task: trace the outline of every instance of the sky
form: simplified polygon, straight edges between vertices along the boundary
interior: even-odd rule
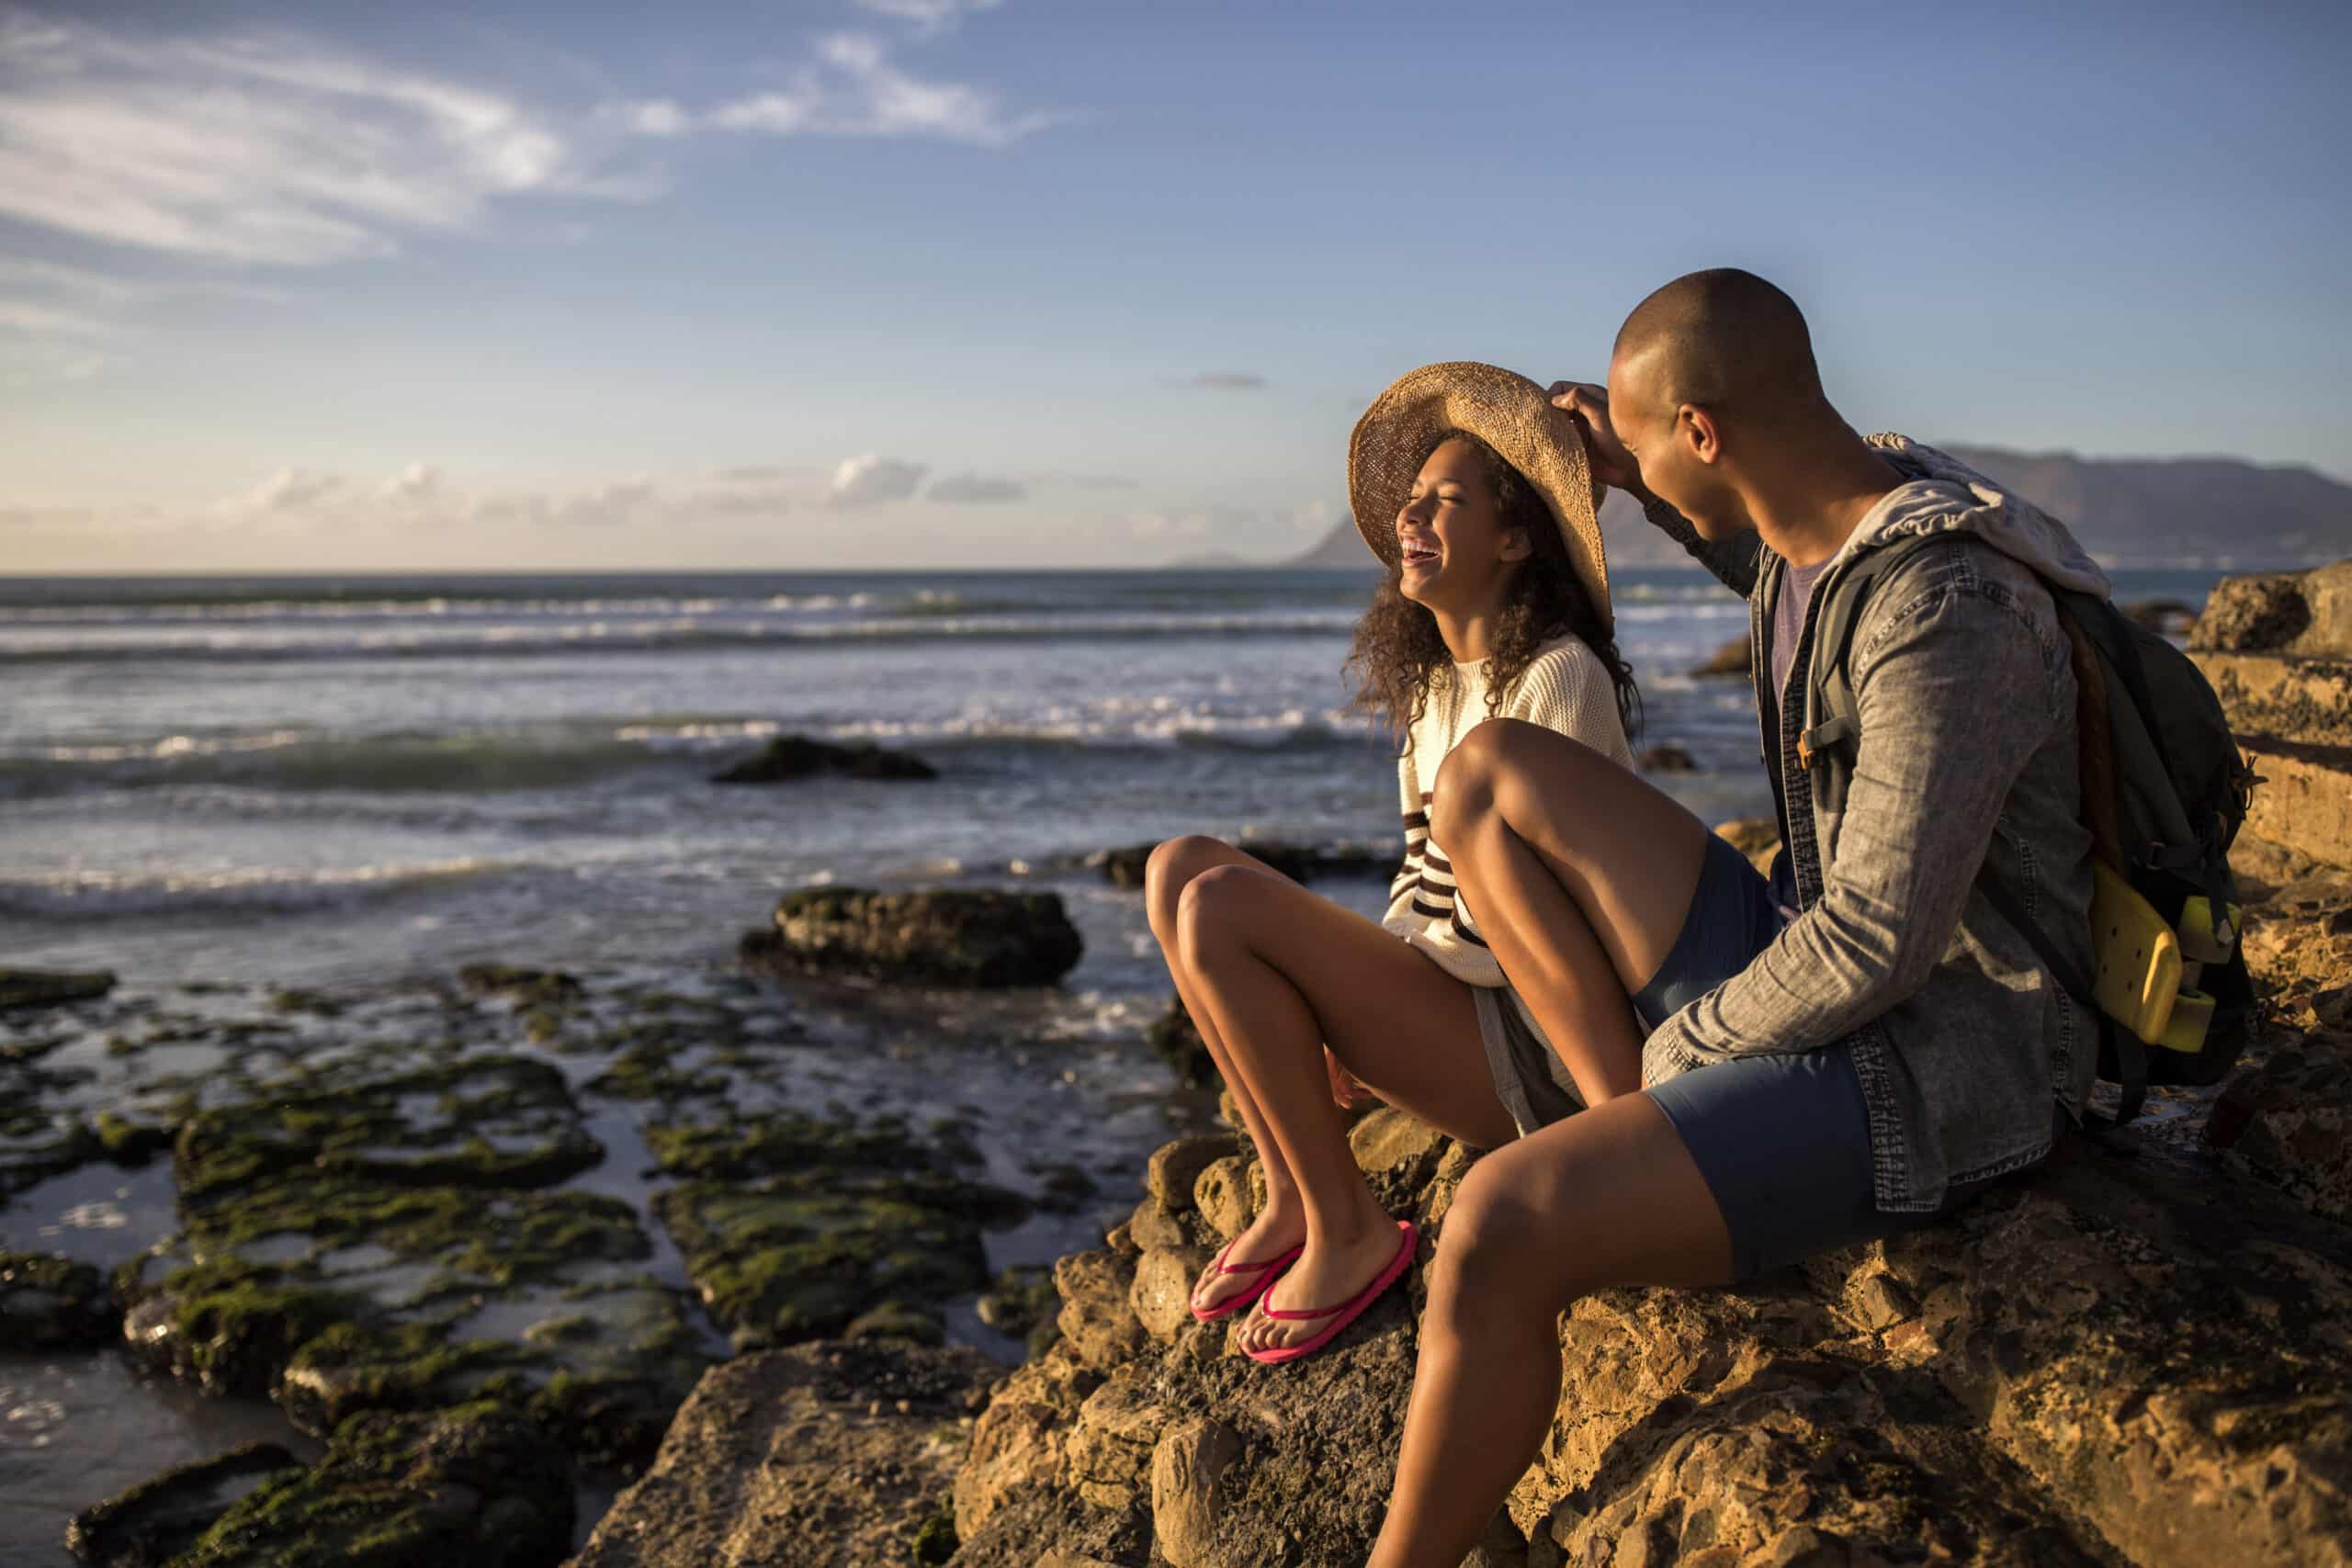
[[[1697,266],[1743,265],[1787,288],[1807,312],[1831,396],[1855,424],[1938,441],[2105,456],[2233,455],[2352,478],[2352,199],[2351,6],[1838,5],[1011,0],[605,3],[6,6],[0,0],[0,572],[1138,566],[1212,551],[1267,559],[1309,547],[1344,513],[1347,432],[1383,385],[1421,362],[1475,357],[1549,379],[1601,378],[1617,324],[1648,289]]]

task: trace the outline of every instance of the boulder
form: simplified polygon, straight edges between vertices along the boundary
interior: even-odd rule
[[[1069,1439],[1081,1404],[1103,1382],[1065,1341],[1017,1371],[994,1390],[973,1431],[969,1449],[954,1479],[955,1520],[960,1538],[969,1544],[1008,1505],[1024,1497],[1049,1492],[1066,1472]]]
[[[1166,1011],[1146,1029],[1146,1043],[1175,1071],[1180,1081],[1189,1088],[1204,1088],[1219,1081],[1215,1061],[1180,998],[1172,998]]]
[[[938,778],[936,770],[918,757],[865,743],[844,747],[797,735],[774,739],[760,751],[740,761],[710,778],[712,783],[723,784],[753,784],[792,781],[824,774],[870,781],[920,781]]]
[[[1194,1418],[1167,1433],[1153,1448],[1150,1468],[1152,1514],[1156,1546],[1173,1568],[1203,1568],[1219,1560],[1218,1536],[1227,1475],[1243,1452],[1242,1440],[1233,1429],[1217,1421]]]
[[[1396,1213],[1408,1209],[1427,1185],[1451,1140],[1401,1109],[1383,1105],[1363,1117],[1350,1130],[1349,1144],[1355,1161],[1383,1205]]]
[[[2215,688],[2233,729],[2242,735],[2329,747],[2352,746],[2352,660],[2290,658],[2272,654],[2205,651],[2190,657]]]
[[[1232,1239],[1247,1228],[1261,1202],[1264,1184],[1262,1174],[1252,1157],[1236,1153],[1220,1158],[1204,1168],[1195,1181],[1194,1208],[1220,1241]]]
[[[1773,817],[1733,819],[1716,825],[1713,831],[1747,857],[1760,874],[1770,875],[1771,863],[1778,852],[1781,844],[1779,824]]]
[[[86,1263],[42,1253],[0,1251],[0,1347],[12,1351],[48,1351],[101,1346],[113,1337],[121,1321],[102,1272]]]
[[[975,1312],[984,1325],[1005,1336],[1026,1340],[1032,1358],[1044,1353],[1059,1337],[1058,1325],[1053,1321],[1060,1304],[1049,1269],[1033,1265],[1012,1265],[1001,1271],[989,1291],[978,1299]]]
[[[1202,1171],[1217,1160],[1235,1153],[1235,1141],[1231,1136],[1209,1134],[1180,1138],[1159,1147],[1149,1157],[1147,1168],[1147,1186],[1151,1195],[1169,1210],[1181,1213],[1194,1207],[1194,1189]]]
[[[2352,1224],[2352,1031],[2318,1030],[2292,1040],[2275,1040],[2266,1057],[2230,1081],[2206,1126],[2206,1141],[2225,1167],[2249,1179],[2274,1187],[2315,1214]]]
[[[0,968],[0,1012],[40,1009],[103,997],[116,985],[116,976],[107,972],[63,972]]]
[[[1748,637],[1744,635],[1724,644],[1710,658],[1688,671],[1692,678],[1749,677],[1752,668],[1751,652]]]
[[[1148,1340],[1132,1302],[1135,1258],[1108,1249],[1068,1255],[1056,1263],[1055,1283],[1063,1303],[1058,1318],[1064,1345],[1077,1360],[1090,1368],[1105,1371],[1135,1356]]]
[[[291,1453],[277,1443],[249,1442],[220,1455],[177,1466],[74,1516],[67,1527],[65,1545],[77,1557],[100,1568],[147,1568],[170,1562],[190,1549],[237,1502],[266,1482],[302,1468]]]
[[[2301,572],[2259,574],[2223,579],[2214,589],[2188,637],[2191,649],[2230,652],[2256,652],[2340,660],[2352,659],[2352,558]]]
[[[2166,599],[2125,602],[2117,606],[2123,615],[2141,626],[2168,637],[2186,636],[2193,626],[2199,613],[2197,607],[2180,601]]]
[[[2266,782],[2254,790],[2245,821],[2245,829],[2338,867],[2352,868],[2352,745],[2320,746],[2241,734],[2241,747],[2247,765]]]
[[[985,1289],[989,1280],[979,1232],[986,1222],[1021,1217],[1015,1195],[958,1175],[945,1156],[887,1126],[825,1123],[783,1111],[693,1123],[654,1125],[646,1139],[665,1173],[687,1179],[655,1193],[652,1209],[676,1242],[706,1308],[742,1351],[851,1332],[854,1325],[929,1338],[946,1303]],[[910,1314],[928,1319],[929,1328],[914,1326]]]
[[[1195,1280],[1216,1255],[1215,1249],[1205,1246],[1157,1247],[1144,1252],[1136,1260],[1129,1303],[1145,1332],[1164,1343],[1194,1322],[1191,1311],[1191,1293]]]
[[[1170,1210],[1155,1198],[1147,1196],[1132,1213],[1125,1227],[1132,1245],[1138,1248],[1214,1246],[1217,1238],[1206,1221],[1190,1206],[1182,1212]]]
[[[718,1564],[791,1563],[800,1568],[864,1568],[872,1563],[945,1562],[956,1543],[948,1499],[965,1448],[963,1424],[997,1376],[994,1365],[970,1348],[928,1348],[901,1344],[820,1342],[732,1360],[709,1370],[680,1410],[649,1471],[620,1494],[569,1568],[712,1568]]]
[[[414,1415],[371,1413],[356,1416],[336,1428],[325,1455],[315,1465],[278,1472],[231,1506],[201,1536],[184,1562],[191,1566],[238,1563],[243,1568],[310,1568],[313,1565],[468,1564],[471,1568],[543,1568],[560,1560],[571,1545],[575,1508],[572,1474],[564,1456],[532,1426],[498,1403],[484,1401]]]
[[[741,945],[742,957],[752,965],[793,974],[844,973],[940,986],[994,987],[1051,985],[1077,963],[1083,946],[1057,894],[970,890],[888,893],[826,886],[786,895],[775,910],[773,929],[748,933]]]
[[[1689,750],[1678,744],[1664,743],[1645,748],[1636,757],[1635,765],[1639,770],[1651,773],[1689,773],[1698,771],[1699,764]]]

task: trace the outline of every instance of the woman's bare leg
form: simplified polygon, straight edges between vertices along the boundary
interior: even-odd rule
[[[1443,1237],[1429,1273],[1429,1303],[1420,1324],[1419,1358],[1389,1511],[1366,1568],[1455,1568],[1534,1457],[1557,1407],[1560,1380],[1557,1315],[1581,1296],[1602,1288],[1637,1284],[1691,1286],[1724,1282],[1732,1273],[1729,1236],[1713,1197],[1670,1122],[1646,1095],[1635,1093],[1591,1109],[1494,1151],[1471,1169],[1447,1214]]]
[[[1480,931],[1553,1043],[1589,1106],[1639,1089],[1642,1032],[1629,998],[1656,975],[1680,932],[1697,886],[1709,830],[1680,805],[1590,748],[1533,723],[1500,718],[1476,726],[1444,760],[1432,792],[1432,837],[1443,845]]]
[[[1515,1134],[1487,1065],[1470,988],[1374,923],[1277,876],[1233,863],[1193,876],[1180,897],[1177,937],[1182,964],[1295,1182],[1305,1209],[1305,1252],[1263,1300],[1291,1309],[1334,1304],[1357,1293],[1396,1254],[1396,1227],[1372,1197],[1332,1111],[1321,1053],[1325,1043],[1366,1085],[1442,1131],[1486,1148],[1509,1141]],[[1242,1328],[1244,1346],[1266,1348],[1310,1337],[1317,1326],[1253,1316]]]
[[[1303,1243],[1306,1235],[1306,1208],[1277,1140],[1266,1123],[1244,1077],[1235,1068],[1224,1039],[1185,965],[1177,935],[1179,902],[1185,887],[1199,874],[1218,865],[1242,865],[1278,878],[1271,866],[1221,840],[1203,836],[1187,836],[1161,842],[1147,862],[1145,883],[1147,919],[1162,952],[1182,1002],[1202,1037],[1223,1080],[1230,1089],[1268,1180],[1268,1200],[1264,1208],[1235,1239],[1225,1256],[1229,1267],[1269,1260]],[[1214,1261],[1196,1280],[1191,1299],[1195,1307],[1204,1312],[1252,1284],[1255,1276],[1220,1272]],[[1325,1097],[1330,1116],[1342,1114]]]

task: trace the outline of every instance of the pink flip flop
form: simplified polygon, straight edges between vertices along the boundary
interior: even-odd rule
[[[1295,1360],[1323,1348],[1346,1328],[1408,1269],[1414,1258],[1418,1244],[1418,1232],[1410,1221],[1399,1221],[1400,1245],[1395,1257],[1358,1295],[1339,1305],[1320,1309],[1283,1310],[1266,1304],[1261,1309],[1267,1317],[1279,1321],[1332,1320],[1324,1328],[1305,1342],[1261,1349],[1246,1349],[1244,1353],[1256,1361],[1272,1364]]]
[[[1220,1274],[1259,1273],[1261,1277],[1246,1290],[1223,1299],[1214,1307],[1205,1311],[1196,1307],[1191,1309],[1195,1319],[1202,1322],[1214,1321],[1247,1307],[1269,1288],[1275,1278],[1302,1254],[1303,1247],[1295,1247],[1272,1260],[1229,1267],[1224,1262],[1238,1236],[1226,1244],[1215,1259],[1215,1266]]]

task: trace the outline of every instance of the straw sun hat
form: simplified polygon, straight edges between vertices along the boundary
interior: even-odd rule
[[[1395,568],[1400,554],[1395,522],[1440,431],[1465,430],[1484,440],[1542,495],[1558,526],[1569,558],[1605,629],[1613,626],[1604,546],[1595,513],[1601,492],[1590,471],[1579,431],[1567,412],[1554,406],[1541,386],[1515,373],[1477,362],[1447,362],[1422,367],[1399,378],[1374,400],[1354,427],[1348,454],[1351,508],[1362,536],[1384,563]]]

